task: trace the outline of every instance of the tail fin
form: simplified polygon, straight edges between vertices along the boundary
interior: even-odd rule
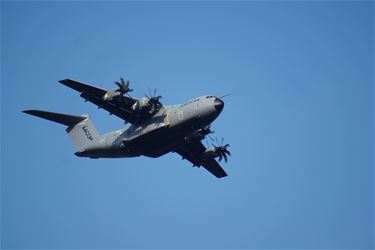
[[[72,140],[76,147],[78,151],[80,151],[99,138],[99,135],[91,120],[89,116],[76,116],[64,114],[50,112],[38,110],[26,110],[22,112],[32,115],[45,119],[62,124],[68,126],[66,131]]]

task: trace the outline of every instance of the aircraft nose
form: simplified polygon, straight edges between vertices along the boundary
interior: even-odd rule
[[[224,106],[224,102],[220,99],[219,98],[215,98],[214,102],[214,106],[216,110],[220,113],[222,110]]]

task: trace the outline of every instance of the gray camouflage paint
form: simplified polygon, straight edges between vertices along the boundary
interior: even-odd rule
[[[81,138],[83,137],[86,141],[86,147],[80,147],[75,154],[80,157],[101,158],[132,157],[143,155],[150,157],[158,157],[172,151],[188,141],[190,137],[195,131],[211,124],[218,116],[221,112],[224,105],[223,101],[216,97],[212,96],[201,96],[188,101],[182,105],[164,106],[153,117],[138,124],[133,124],[122,129],[98,136],[94,127],[86,123],[91,123],[89,118],[78,124],[72,126],[74,128],[78,126],[82,132]]]

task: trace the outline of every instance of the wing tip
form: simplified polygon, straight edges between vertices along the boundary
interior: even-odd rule
[[[69,78],[64,78],[66,79],[62,79],[58,81],[60,83],[64,85],[68,85],[69,82],[73,80]]]
[[[22,110],[22,112],[30,115],[35,115],[33,114],[37,113],[38,110],[32,109],[28,110]]]
[[[228,176],[226,172],[224,170],[223,173],[218,174],[214,174],[217,178],[221,178],[226,177]]]

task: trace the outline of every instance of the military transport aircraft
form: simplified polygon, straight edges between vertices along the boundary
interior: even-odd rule
[[[119,87],[110,91],[69,79],[62,80],[58,82],[81,93],[80,96],[96,105],[121,118],[130,124],[124,128],[100,136],[88,115],[78,116],[56,113],[38,110],[26,110],[22,112],[68,126],[66,130],[78,150],[74,154],[79,157],[100,158],[111,158],[144,156],[156,158],[170,152],[176,152],[195,166],[202,166],[218,178],[228,176],[215,159],[227,161],[227,157],[230,153],[227,148],[230,145],[221,143],[216,138],[216,145],[212,144],[206,148],[201,141],[211,134],[210,124],[219,116],[225,104],[220,98],[213,96],[203,96],[194,98],[182,104],[177,105],[165,106],[160,102],[161,96],[156,96],[156,90],[140,99],[135,99],[128,94],[131,90],[129,81],[120,77],[120,82],[114,82]]]

